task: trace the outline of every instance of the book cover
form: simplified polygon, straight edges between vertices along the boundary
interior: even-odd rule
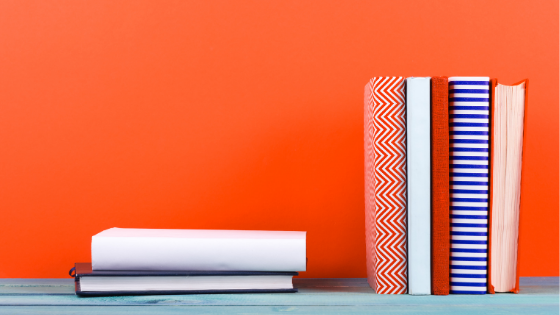
[[[451,222],[450,293],[459,294],[485,294],[487,285],[488,218],[488,196],[489,156],[489,95],[490,83],[488,77],[449,77],[450,145],[450,193],[451,203],[450,210]]]
[[[366,254],[368,283],[378,294],[403,294],[407,292],[407,264],[406,215],[406,133],[404,77],[375,77],[369,81],[365,88],[364,112],[365,186],[366,238]]]
[[[430,132],[430,78],[406,78],[406,117],[407,143],[406,147],[407,153],[407,207],[408,225],[407,229],[408,241],[408,293],[415,295],[431,295],[431,231],[430,222],[431,202],[430,198],[431,184],[430,149],[431,145]]]
[[[431,83],[431,141],[431,184],[432,212],[431,214],[432,226],[431,232],[432,240],[431,266],[432,270],[432,293],[435,295],[449,295],[449,256],[450,252],[449,189],[449,142],[448,81],[447,77],[433,77]]]
[[[306,271],[306,232],[290,231],[227,230],[164,229],[134,229],[112,228],[93,236],[91,248],[93,270],[210,270],[285,271]]]

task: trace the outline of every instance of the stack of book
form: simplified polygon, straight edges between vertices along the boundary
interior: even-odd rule
[[[292,283],[292,279],[298,272],[306,270],[306,232],[260,231],[192,230],[125,229],[113,228],[104,231],[92,237],[92,263],[76,263],[74,268],[75,272],[75,291],[78,296],[177,294],[226,293],[288,293],[297,292]]]
[[[431,78],[375,77],[365,86],[365,187],[367,268],[368,282],[377,293],[394,294],[479,294],[499,292],[519,292],[518,258],[523,130],[526,115],[528,79],[509,87],[487,77],[435,77]]]

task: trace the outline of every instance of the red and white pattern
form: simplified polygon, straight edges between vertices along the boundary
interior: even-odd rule
[[[406,203],[406,131],[404,85],[404,77],[377,77],[370,80],[365,89],[365,190],[366,224],[367,275],[370,286],[379,294],[403,294],[407,292]]]

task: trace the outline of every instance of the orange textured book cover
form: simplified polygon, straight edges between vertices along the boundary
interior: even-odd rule
[[[435,295],[449,295],[450,276],[449,271],[450,240],[449,215],[449,133],[448,110],[448,81],[447,77],[433,77],[431,89],[432,112],[431,119],[432,130],[431,135],[432,143],[431,147],[432,185],[431,193],[432,201],[432,251],[431,255],[432,269],[432,293]]]

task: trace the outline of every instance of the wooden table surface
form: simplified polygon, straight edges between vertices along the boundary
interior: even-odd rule
[[[275,313],[308,314],[394,314],[398,313],[411,314],[525,314],[559,314],[559,277],[521,278],[521,294],[502,294],[473,296],[461,295],[437,296],[377,295],[368,286],[365,279],[294,279],[294,283],[300,292],[292,294],[237,294],[142,296],[80,298],[74,295],[73,279],[0,279],[0,314],[96,314],[100,313],[115,314],[259,314]]]

